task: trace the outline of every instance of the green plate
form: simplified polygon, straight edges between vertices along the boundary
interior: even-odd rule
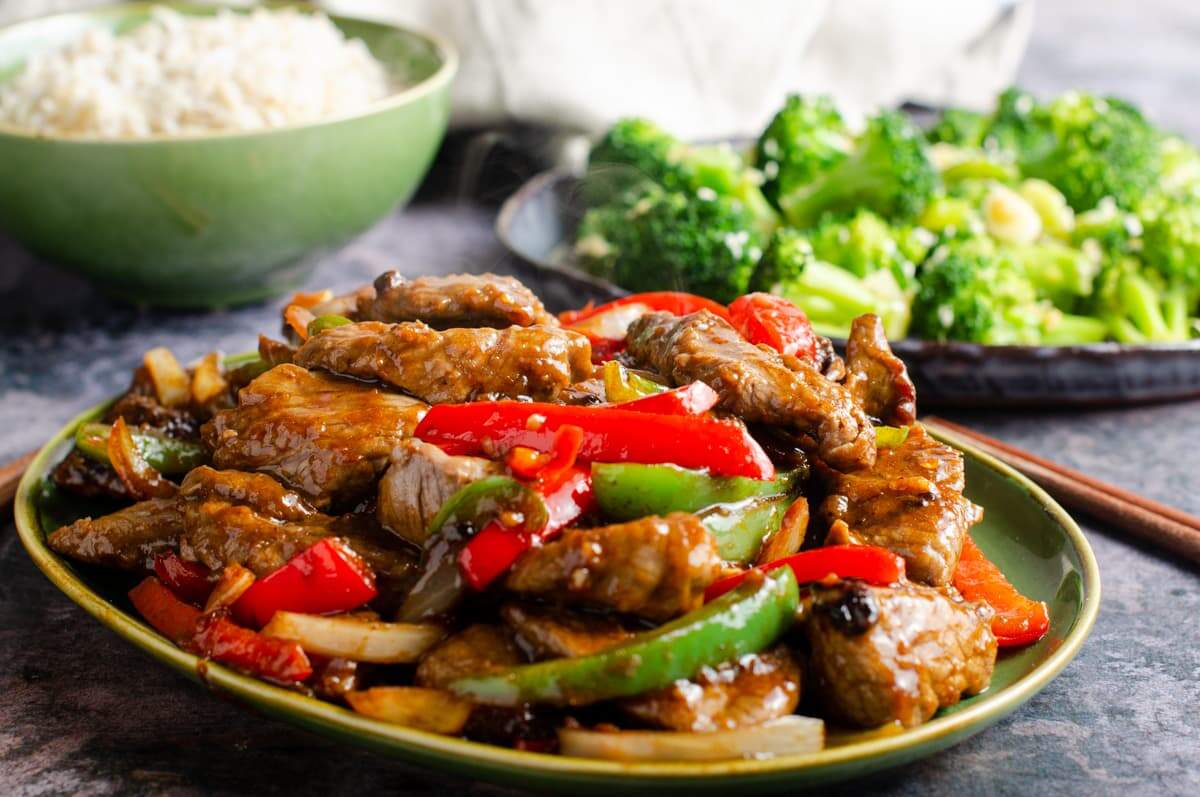
[[[844,744],[815,754],[713,763],[618,763],[517,751],[404,728],[365,718],[341,707],[259,681],[181,651],[134,616],[122,589],[48,550],[39,513],[39,499],[46,474],[71,446],[75,427],[102,414],[104,405],[86,411],[61,430],[40,452],[22,479],[16,499],[15,518],[22,541],[37,566],[72,600],[126,640],[193,679],[268,714],[352,744],[364,746],[435,769],[517,786],[550,788],[593,794],[666,791],[738,793],[814,785],[858,776],[934,753],[974,734],[1004,717],[1043,688],[1076,655],[1093,625],[1100,603],[1100,578],[1095,558],[1081,531],[1061,507],[1030,481],[996,460],[951,437],[942,438],[965,453],[968,497],[985,508],[985,518],[973,531],[974,539],[1023,593],[1050,604],[1050,633],[1035,645],[1001,656],[989,690],[944,711],[923,726],[894,735]]]

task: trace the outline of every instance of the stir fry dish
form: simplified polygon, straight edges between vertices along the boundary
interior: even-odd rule
[[[791,95],[744,154],[727,145],[688,145],[647,118],[620,119],[593,147],[582,189],[586,210],[576,232],[572,261],[629,290],[686,289],[727,303],[750,289],[774,293],[798,305],[821,333],[846,339],[854,319],[868,312],[879,316],[889,337],[994,344],[1176,343],[1200,337],[1200,151],[1180,138],[1157,128],[1127,101],[1072,91],[1045,102],[1016,88],[1003,92],[989,114],[950,108],[927,130],[900,110],[885,110],[853,127],[827,96]]]
[[[406,279],[393,271],[351,295],[298,294],[285,310],[281,337],[260,336],[258,353],[224,358],[212,352],[187,369],[162,347],[147,353],[129,388],[97,420],[78,426],[74,447],[54,469],[45,490],[109,510],[48,527],[51,548],[81,564],[125,571],[131,606],[161,635],[198,656],[386,722],[529,751],[624,760],[705,760],[812,752],[825,745],[826,727],[894,731],[925,723],[940,710],[987,689],[999,649],[1033,643],[1049,630],[1046,606],[1020,594],[968,536],[983,511],[964,496],[964,461],[916,422],[916,394],[876,315],[854,318],[844,358],[789,301],[767,294],[747,294],[726,305],[684,292],[647,293],[554,316],[516,279],[485,274]]]

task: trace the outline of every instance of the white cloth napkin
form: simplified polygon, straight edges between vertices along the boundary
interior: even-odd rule
[[[484,126],[519,120],[595,132],[622,115],[643,113],[685,138],[712,138],[753,133],[762,127],[788,91],[831,92],[850,117],[905,100],[984,107],[1013,79],[1029,33],[1033,0],[323,0],[330,11],[396,22],[441,33],[456,44],[463,60],[454,95],[454,125]],[[105,0],[0,0],[0,22],[73,8],[102,4]]]

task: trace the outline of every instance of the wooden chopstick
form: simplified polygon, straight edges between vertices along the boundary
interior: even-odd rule
[[[1109,525],[1120,529],[1200,564],[1200,518],[1141,496],[1040,457],[959,424],[933,416],[921,419],[927,428],[963,438],[1032,479],[1069,508],[1083,512]]]
[[[0,510],[6,508],[14,499],[19,482],[25,470],[35,457],[37,452],[31,451],[15,460],[0,467]]]

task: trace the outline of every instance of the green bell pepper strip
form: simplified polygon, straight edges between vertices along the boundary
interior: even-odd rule
[[[766,537],[778,530],[791,500],[790,496],[779,495],[747,499],[734,504],[718,504],[699,511],[695,514],[715,539],[720,557],[727,561],[745,564],[753,561]]]
[[[797,583],[789,568],[780,568],[682,617],[620,645],[591,655],[520,666],[489,674],[458,679],[448,686],[451,691],[480,703],[505,706],[535,703],[562,705],[583,705],[603,700],[636,695],[667,686],[677,680],[691,677],[703,667],[712,666],[768,648],[791,626],[799,600]]]
[[[745,477],[716,477],[699,470],[687,469],[668,464],[659,465],[632,463],[592,463],[593,488],[599,508],[605,516],[614,520],[630,520],[652,515],[664,516],[673,512],[694,512],[715,504],[733,503],[756,497],[785,494],[791,491],[796,481],[795,471],[781,472],[772,480],[762,480]]]
[[[208,453],[201,444],[173,438],[147,430],[131,430],[135,446],[148,464],[163,475],[176,475],[185,473],[208,462]],[[89,458],[108,465],[107,443],[111,430],[111,425],[91,422],[82,424],[76,429],[75,442],[80,452]]]
[[[351,324],[352,320],[343,316],[334,314],[327,314],[314,318],[307,326],[307,332],[310,337],[314,336],[324,330]]]
[[[480,479],[465,486],[449,497],[429,523],[425,533],[427,539],[446,530],[446,526],[470,524],[477,530],[503,510],[520,511],[524,518],[523,525],[529,528],[539,528],[545,525],[549,515],[544,499],[530,487],[510,477],[497,475]]]

